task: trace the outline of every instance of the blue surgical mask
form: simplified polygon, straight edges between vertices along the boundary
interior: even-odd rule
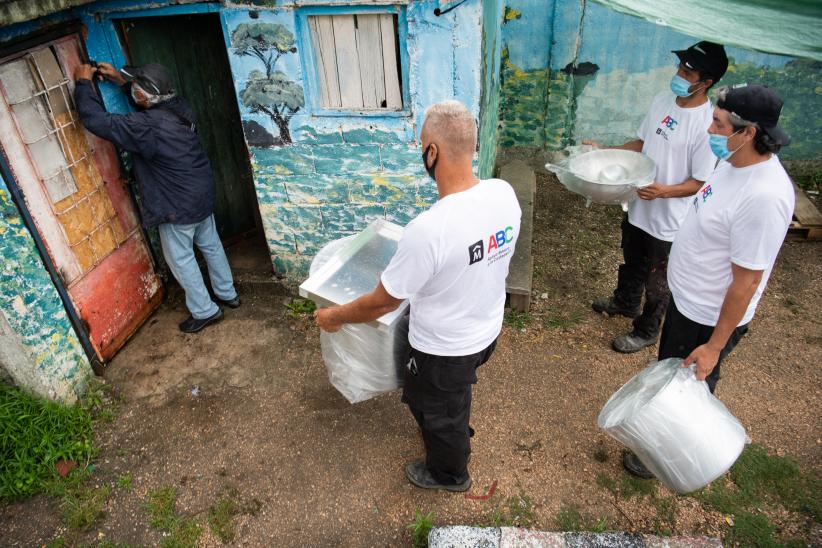
[[[712,151],[720,160],[728,160],[742,145],[738,146],[734,151],[729,150],[728,145],[729,136],[714,134],[709,134],[709,144]],[[735,135],[741,131],[741,130],[732,134],[731,136]]]
[[[671,80],[670,85],[671,90],[677,97],[689,97],[701,89],[700,87],[691,92],[689,90],[692,84],[687,80],[675,73]]]

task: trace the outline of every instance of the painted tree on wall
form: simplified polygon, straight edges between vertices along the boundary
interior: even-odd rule
[[[263,65],[265,70],[254,70],[249,73],[245,88],[239,94],[244,105],[253,113],[263,113],[268,115],[278,127],[280,134],[280,143],[292,143],[289,127],[289,122],[293,115],[304,106],[303,88],[288,77],[286,73],[274,68],[282,55],[296,52],[294,35],[283,25],[270,23],[242,23],[236,27],[232,34],[232,45],[234,53],[240,56],[256,57]]]

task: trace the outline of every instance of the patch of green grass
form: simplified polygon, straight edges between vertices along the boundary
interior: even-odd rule
[[[149,518],[149,522],[152,527],[168,534],[161,541],[160,548],[194,548],[202,533],[202,528],[196,521],[184,518],[176,514],[175,507],[178,494],[176,488],[172,486],[166,486],[149,491],[148,499],[144,506]]]
[[[46,544],[46,548],[65,548],[68,544],[65,538],[61,537],[57,537]]]
[[[773,547],[781,546],[774,537],[775,527],[766,516],[759,514],[754,514],[743,510],[734,516],[734,522],[725,538],[727,543],[734,546]]]
[[[295,298],[289,303],[285,305],[289,312],[288,312],[291,316],[296,318],[313,314],[316,309],[316,305],[312,300]]]
[[[675,529],[677,510],[677,500],[674,495],[669,497],[652,497],[652,505],[655,507],[656,513],[654,520],[654,529],[656,534],[662,536],[668,536],[672,535]]]
[[[570,531],[580,531],[584,530],[584,521],[578,505],[574,504],[563,504],[560,509],[554,520],[558,530],[563,532]]]
[[[128,473],[121,476],[117,479],[116,484],[119,488],[130,490],[133,488],[133,474]]]
[[[235,535],[234,522],[234,518],[239,512],[238,506],[232,498],[224,497],[217,502],[214,506],[212,506],[209,512],[208,522],[212,531],[223,543],[227,543],[233,540]]]
[[[83,406],[63,406],[56,403],[32,396],[17,388],[0,381],[0,462],[4,463],[0,469],[0,500],[14,500],[24,498],[42,490],[47,482],[56,476],[55,463],[61,459],[78,462],[86,462],[92,457],[93,415]]]
[[[532,315],[526,312],[521,312],[513,310],[510,310],[504,314],[504,323],[516,329],[524,329],[533,323],[534,319]]]
[[[104,485],[100,487],[91,489],[86,488],[76,491],[64,497],[61,503],[61,509],[64,523],[71,529],[83,530],[87,529],[99,518],[103,516],[103,509],[110,495],[112,490],[110,485]]]
[[[546,317],[544,322],[547,327],[564,330],[579,324],[582,323],[583,318],[582,314],[575,312],[552,312]]]
[[[491,526],[496,527],[529,527],[533,525],[535,521],[535,515],[533,503],[528,495],[524,493],[508,497],[503,504],[492,511],[489,521]]]
[[[433,511],[423,514],[421,510],[417,508],[414,522],[406,527],[411,531],[412,541],[413,548],[428,548],[428,536],[430,531],[433,527]]]
[[[616,480],[605,474],[599,474],[596,479],[597,484],[610,492],[615,496],[619,496],[626,500],[636,496],[643,498],[654,494],[655,490],[655,482],[652,480],[646,480],[625,474],[620,475],[619,481]]]

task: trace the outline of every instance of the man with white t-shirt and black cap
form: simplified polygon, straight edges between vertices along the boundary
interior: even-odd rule
[[[792,219],[795,197],[793,185],[775,153],[790,142],[788,135],[777,126],[783,103],[776,93],[765,86],[752,84],[719,89],[709,134],[710,144],[714,154],[722,160],[690,203],[687,215],[674,241],[669,260],[668,277],[672,298],[662,330],[658,359],[683,357],[685,366],[695,365],[696,379],[705,380],[713,393],[720,376],[720,364],[746,333]],[[635,475],[652,477],[635,455],[628,453],[624,459],[625,467]]]
[[[421,488],[466,491],[472,484],[467,468],[472,431],[469,424],[473,384],[477,382],[476,369],[491,357],[502,325],[505,299],[505,282],[520,227],[521,211],[514,191],[508,183],[498,179],[480,180],[474,175],[472,162],[477,142],[477,126],[469,110],[458,101],[446,101],[431,106],[426,112],[421,137],[424,167],[437,184],[439,200],[407,225],[397,250],[373,292],[345,305],[321,309],[315,313],[316,324],[326,331],[337,331],[343,324],[371,321],[396,308],[405,298],[410,300],[409,340],[412,350],[405,372],[402,401],[408,405],[421,430],[426,451],[426,459],[412,462],[404,468],[408,481]]]
[[[666,282],[666,267],[671,244],[687,211],[688,198],[697,191],[714,168],[716,160],[709,148],[706,132],[711,123],[712,106],[706,92],[727,72],[728,60],[723,46],[702,41],[684,50],[674,51],[680,62],[670,84],[671,89],[656,96],[637,133],[637,139],[616,147],[644,153],[654,160],[656,167],[655,180],[651,185],[638,191],[639,199],[631,201],[621,227],[624,263],[619,267],[617,286],[612,296],[594,301],[593,310],[611,315],[619,314],[634,318],[632,331],[613,340],[613,349],[625,353],[635,352],[656,343],[670,295]],[[643,292],[646,300],[642,307]]]

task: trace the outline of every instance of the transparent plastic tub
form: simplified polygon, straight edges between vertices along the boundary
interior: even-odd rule
[[[346,324],[337,333],[320,332],[322,354],[331,384],[351,403],[360,402],[402,386],[403,370],[410,353],[408,338],[409,315],[407,300],[395,311],[370,324]],[[331,242],[322,248],[312,261],[309,278],[300,288],[301,295],[315,299],[319,305],[344,304],[376,288],[380,275],[394,254],[402,228],[395,225],[384,227],[385,221],[379,221],[360,234]]]
[[[599,414],[598,425],[610,435],[633,451],[650,471],[667,486],[678,493],[686,493],[698,490],[725,473],[739,457],[747,440],[745,429],[720,400],[711,394],[706,383],[697,380],[693,369],[681,367],[683,360],[676,358],[652,363],[613,394]]]

